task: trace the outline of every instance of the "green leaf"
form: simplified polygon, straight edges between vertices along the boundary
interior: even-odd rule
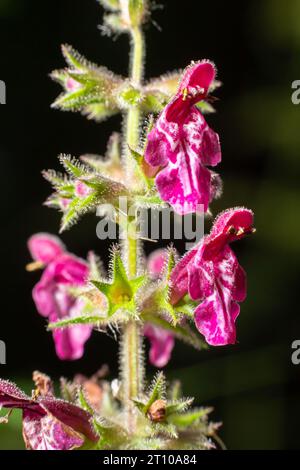
[[[175,425],[172,423],[164,422],[166,423],[153,423],[152,426],[152,430],[151,434],[152,436],[164,434],[167,438],[176,439],[178,438],[178,434]]]
[[[91,104],[97,103],[102,101],[97,94],[96,90],[94,90],[92,86],[87,87],[82,87],[74,91],[66,93],[61,94],[54,102],[51,106],[53,109],[60,108],[67,111],[79,111],[83,108]]]
[[[94,410],[89,403],[82,388],[80,387],[78,391],[77,398],[79,406],[83,409],[88,412],[92,415],[94,414]]]
[[[189,344],[195,348],[199,350],[208,348],[207,344],[203,341],[199,334],[195,333],[189,326],[188,324],[178,324],[175,326],[171,324],[165,319],[158,315],[150,314],[142,314],[142,317],[145,322],[150,323],[156,326],[158,326],[168,331],[181,340]]]
[[[60,162],[71,176],[78,178],[89,175],[89,171],[87,167],[86,167],[76,159],[72,157],[70,156],[72,155],[61,154],[59,157]]]
[[[197,306],[197,302],[191,300],[187,294],[186,296],[179,301],[174,307],[174,309],[177,313],[187,317],[190,319],[194,319],[194,311]]]
[[[85,213],[94,208],[98,205],[98,196],[96,193],[92,193],[82,197],[74,197],[72,201],[67,208],[64,213],[61,224],[60,233],[71,227],[78,220],[79,216]]]
[[[145,412],[145,403],[139,400],[135,399],[132,400],[132,401],[139,411],[144,414]]]
[[[201,420],[207,416],[212,410],[212,408],[201,408],[199,409],[195,409],[185,413],[179,414],[175,414],[171,416],[168,418],[171,423],[178,427],[188,427],[193,425]]]
[[[119,90],[123,85],[124,81],[121,77],[116,75],[105,67],[100,67],[88,61],[70,46],[64,45],[61,49],[70,68],[63,70],[55,70],[50,76],[64,88],[64,92],[54,101],[52,108],[60,108],[67,111],[80,111],[89,118],[99,120],[114,114],[119,111],[119,104],[117,98]],[[72,88],[68,85],[71,78],[78,86]]]
[[[137,170],[138,175],[143,183],[146,190],[151,190],[153,186],[153,179],[147,177],[143,170],[143,163],[144,157],[140,153],[128,146],[129,150],[129,154],[134,162]]]
[[[124,173],[124,169],[122,164],[121,155],[121,138],[120,133],[114,132],[109,139],[107,146],[107,150],[104,158],[98,155],[83,155],[80,159],[98,173],[109,177],[110,178],[115,178],[120,180],[121,177]]]
[[[138,152],[130,147],[131,146],[128,146],[130,154],[130,155],[135,162],[139,165],[142,163],[144,157],[143,156],[143,155]]]
[[[54,188],[66,191],[67,190],[71,190],[73,187],[72,183],[66,175],[51,169],[49,170],[44,170],[42,171],[42,175],[46,180],[52,184]]]
[[[166,409],[166,416],[167,418],[174,414],[182,413],[186,411],[191,405],[194,400],[193,398],[183,398],[175,401],[167,404]]]
[[[158,209],[164,207],[166,204],[162,201],[158,195],[154,195],[148,194],[150,195],[145,194],[147,195],[135,195],[135,202],[137,206],[138,207],[143,208],[141,207],[148,208],[156,208]]]
[[[154,402],[159,399],[164,399],[166,394],[166,381],[163,372],[158,372],[155,377],[150,387],[149,397],[145,405],[144,410],[144,414],[146,415],[149,409]]]
[[[51,72],[50,76],[51,78],[62,86],[64,87],[67,79],[68,79],[68,74],[66,70],[65,69],[55,70]]]
[[[57,322],[52,322],[48,324],[48,330],[52,330],[60,328],[64,328],[76,325],[93,325],[98,326],[102,324],[105,326],[107,325],[107,319],[98,315],[80,315],[82,316],[72,317],[67,317],[61,320],[55,321]]]
[[[142,103],[142,108],[145,113],[154,113],[156,114],[161,112],[167,104],[169,100],[169,98],[167,95],[156,90],[152,90],[154,91],[149,91],[145,93],[141,105]]]
[[[164,272],[163,276],[166,282],[169,282],[171,274],[176,262],[176,251],[173,247],[169,247],[167,253],[167,261],[164,268]]]
[[[118,108],[107,106],[106,102],[102,102],[100,103],[95,103],[86,105],[83,109],[82,112],[83,115],[87,116],[88,119],[93,120],[100,122],[114,115],[119,112]]]
[[[93,87],[98,84],[98,78],[95,72],[85,72],[74,70],[75,71],[69,70],[68,69],[67,75],[75,80],[79,84],[84,85],[86,90],[89,87]]]
[[[70,66],[75,68],[77,69],[81,69],[85,70],[88,67],[89,63],[85,58],[84,56],[83,56],[70,45],[64,43],[61,47],[63,55],[66,61]]]

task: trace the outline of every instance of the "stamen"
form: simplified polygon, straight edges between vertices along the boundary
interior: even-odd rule
[[[6,415],[2,417],[0,417],[0,424],[8,424],[9,420],[9,418],[13,410],[14,409],[10,409]]]
[[[32,390],[32,394],[31,399],[35,401],[40,395],[40,391],[37,387],[35,390]]]
[[[188,96],[188,89],[186,88],[184,88],[182,92],[182,98],[184,102],[187,98]]]
[[[234,226],[230,226],[227,231],[227,233],[231,235],[235,235],[237,232]]]
[[[245,230],[241,227],[240,226],[237,232],[236,231],[236,236],[240,236],[244,234],[245,232]]]
[[[25,269],[27,270],[25,271],[31,272],[35,271],[39,269],[43,269],[44,265],[41,261],[34,261],[26,265]]]

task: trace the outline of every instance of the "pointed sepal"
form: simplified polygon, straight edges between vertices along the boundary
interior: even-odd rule
[[[118,206],[119,198],[128,195],[128,189],[120,182],[95,172],[85,165],[68,155],[60,155],[59,159],[69,176],[62,176],[50,170],[43,172],[44,177],[54,186],[55,191],[48,199],[45,204],[48,206],[60,209],[63,213],[60,231],[64,231],[76,223],[79,218],[86,213],[97,209],[99,205],[105,205]]]
[[[138,290],[142,287],[145,282],[145,277],[141,276],[131,279],[128,276],[119,250],[115,249],[113,253],[112,260],[111,279],[109,282],[105,281],[90,280],[94,287],[104,294],[107,300],[107,313],[108,317],[113,316],[118,311],[124,311],[132,315],[136,315],[136,297]]]
[[[52,105],[53,108],[58,108],[67,111],[78,111],[92,119],[100,121],[118,112],[119,108],[117,97],[119,87],[123,84],[123,79],[110,71],[107,68],[98,66],[86,60],[85,58],[69,45],[62,45],[62,51],[68,66],[65,70],[54,70],[51,75],[52,79],[56,81],[63,87],[64,91],[55,101]]]
[[[108,142],[107,146],[107,150],[105,156],[103,157],[96,155],[87,154],[80,157],[80,160],[94,171],[97,173],[117,181],[124,182],[125,176],[124,165],[122,164],[121,151],[121,135],[115,131],[111,136]]]

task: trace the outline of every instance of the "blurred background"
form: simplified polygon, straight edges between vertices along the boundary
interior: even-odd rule
[[[239,204],[254,209],[257,234],[234,246],[241,264],[248,273],[248,296],[238,320],[238,345],[198,352],[178,342],[166,371],[168,379],[181,378],[186,396],[195,396],[197,404],[214,406],[213,419],[224,422],[220,435],[230,449],[281,449],[300,448],[299,429],[300,407],[300,367],[291,363],[292,341],[300,339],[299,296],[300,227],[299,216],[300,192],[300,107],[291,103],[291,83],[300,78],[300,0],[256,0],[240,3],[217,0],[206,2],[160,0],[164,7],[153,12],[153,18],[163,31],[151,24],[146,28],[147,56],[146,74],[148,78],[185,66],[193,59],[210,58],[216,63],[223,86],[218,92],[217,113],[208,117],[209,124],[220,134],[224,159],[218,169],[224,181],[224,196],[211,206],[213,213]],[[0,0],[0,77],[7,85],[7,105],[0,106],[1,208],[1,304],[0,337],[7,345],[7,365],[0,365],[0,376],[16,382],[30,392],[32,370],[42,370],[57,380],[61,375],[71,378],[77,371],[91,376],[103,363],[109,363],[112,377],[117,375],[117,346],[113,338],[95,333],[87,345],[84,359],[73,362],[61,362],[56,358],[51,334],[46,332],[44,319],[37,314],[31,298],[31,290],[41,273],[26,273],[24,267],[30,260],[25,242],[31,234],[41,231],[58,233],[59,214],[41,205],[51,191],[39,172],[45,168],[60,169],[56,157],[61,151],[76,156],[86,152],[103,154],[109,134],[121,126],[121,118],[115,117],[100,125],[86,120],[81,115],[51,110],[49,106],[61,89],[47,77],[50,71],[64,66],[59,46],[67,41],[89,59],[122,74],[127,74],[128,40],[125,35],[113,40],[102,36],[97,26],[101,24],[102,8],[93,0]],[[97,217],[90,215],[62,236],[69,250],[84,257],[91,247],[107,262],[107,245],[96,238]],[[22,449],[23,445],[20,429],[20,413],[15,410],[8,425],[0,424],[0,449]],[[149,376],[155,371],[148,367]],[[208,219],[205,230],[211,227]]]

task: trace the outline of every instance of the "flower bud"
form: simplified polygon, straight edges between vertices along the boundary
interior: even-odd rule
[[[147,413],[148,418],[152,421],[155,422],[160,422],[164,421],[166,414],[166,403],[163,399],[158,399],[151,405]]]
[[[147,0],[120,0],[121,12],[123,22],[129,26],[133,27],[137,27],[142,24],[144,19],[147,7]]]

